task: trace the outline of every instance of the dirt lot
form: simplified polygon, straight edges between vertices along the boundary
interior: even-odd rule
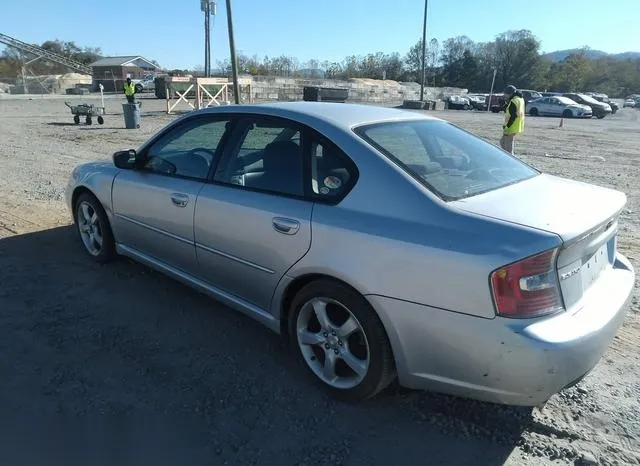
[[[55,458],[74,458],[86,464],[278,464],[428,465],[571,464],[594,460],[604,465],[640,464],[640,378],[639,374],[640,308],[638,285],[628,319],[599,365],[581,384],[553,398],[543,410],[509,408],[438,395],[393,388],[375,400],[354,407],[327,398],[294,361],[279,339],[252,321],[160,275],[126,260],[100,268],[85,258],[70,226],[62,195],[69,172],[76,164],[95,159],[108,159],[113,151],[136,146],[172,118],[162,112],[162,101],[144,100],[142,129],[124,131],[119,99],[108,99],[105,125],[75,126],[62,98],[0,99],[0,422],[4,439],[2,464],[58,464]],[[640,110],[625,109],[609,119],[584,121],[568,120],[558,129],[559,119],[528,118],[525,135],[517,143],[517,154],[541,170],[624,190],[630,200],[621,220],[620,249],[638,266],[640,259]],[[500,115],[452,111],[438,114],[493,142],[499,137]]]

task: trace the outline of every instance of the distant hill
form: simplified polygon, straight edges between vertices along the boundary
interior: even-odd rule
[[[609,57],[620,60],[640,58],[640,52],[627,52],[616,54],[611,54],[598,50],[587,49],[585,52],[586,56],[591,59],[596,59],[604,57]],[[554,62],[558,62],[563,60],[572,54],[581,52],[582,49],[575,48],[577,49],[570,49],[551,52],[542,56]]]

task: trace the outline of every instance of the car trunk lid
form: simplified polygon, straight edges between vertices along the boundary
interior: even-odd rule
[[[614,190],[543,174],[515,184],[476,196],[451,202],[450,205],[465,211],[557,234],[563,242],[557,261],[557,269],[564,302],[567,309],[579,303],[584,294],[609,266],[614,263],[619,213],[626,203],[625,193]]]

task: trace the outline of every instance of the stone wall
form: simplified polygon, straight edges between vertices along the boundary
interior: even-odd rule
[[[303,87],[308,86],[313,86],[333,88],[345,88],[349,90],[348,102],[357,103],[388,104],[399,104],[406,100],[415,100],[420,98],[420,85],[416,83],[397,82],[390,80],[358,79],[340,80],[291,78],[257,76],[252,78],[251,97],[253,102],[268,101],[298,101],[303,99]],[[441,88],[425,87],[425,99],[437,100],[449,95],[463,95],[467,93],[467,89],[453,88]]]

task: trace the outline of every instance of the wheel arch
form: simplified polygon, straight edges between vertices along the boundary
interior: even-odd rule
[[[279,327],[280,333],[286,340],[289,337],[288,322],[291,305],[297,294],[307,285],[315,281],[322,280],[327,280],[344,286],[356,293],[362,296],[366,299],[366,296],[358,289],[344,280],[338,278],[326,273],[307,273],[294,278],[291,282],[287,284],[281,296],[280,302],[276,303],[276,309],[273,309],[278,313],[276,317],[279,321]]]
[[[99,199],[93,191],[84,185],[79,186],[75,187],[72,193],[71,202],[72,214],[75,222],[76,218],[76,204],[79,197],[83,194],[88,194],[95,198],[99,203],[100,201]]]
[[[75,223],[77,220],[76,204],[79,197],[83,194],[87,194],[94,198],[105,212],[106,218],[112,233],[115,236],[112,211],[111,207],[109,203],[105,203],[103,198],[101,198],[99,190],[95,190],[84,184],[80,184],[75,187],[71,193],[70,201],[69,202],[72,213],[72,217]]]
[[[379,320],[386,334],[386,337],[390,345],[391,355],[395,366],[399,365],[396,356],[398,349],[394,343],[398,339],[393,337],[395,336],[395,329],[389,327],[388,320],[381,315],[373,304],[369,300],[366,293],[363,292],[343,279],[339,278],[327,273],[315,272],[309,272],[294,278],[291,282],[287,284],[282,294],[280,301],[275,303],[276,318],[279,323],[279,335],[288,343],[290,343],[290,337],[288,321],[290,316],[291,305],[297,294],[307,285],[315,281],[322,280],[330,281],[343,286],[363,297]]]
[[[66,195],[67,204],[70,209],[73,209],[78,196],[83,192],[87,192],[97,199],[106,213],[109,222],[113,225],[112,200],[112,190],[114,181],[119,172],[113,165],[103,162],[92,162],[78,166],[74,169],[70,183],[72,185],[67,188]]]

